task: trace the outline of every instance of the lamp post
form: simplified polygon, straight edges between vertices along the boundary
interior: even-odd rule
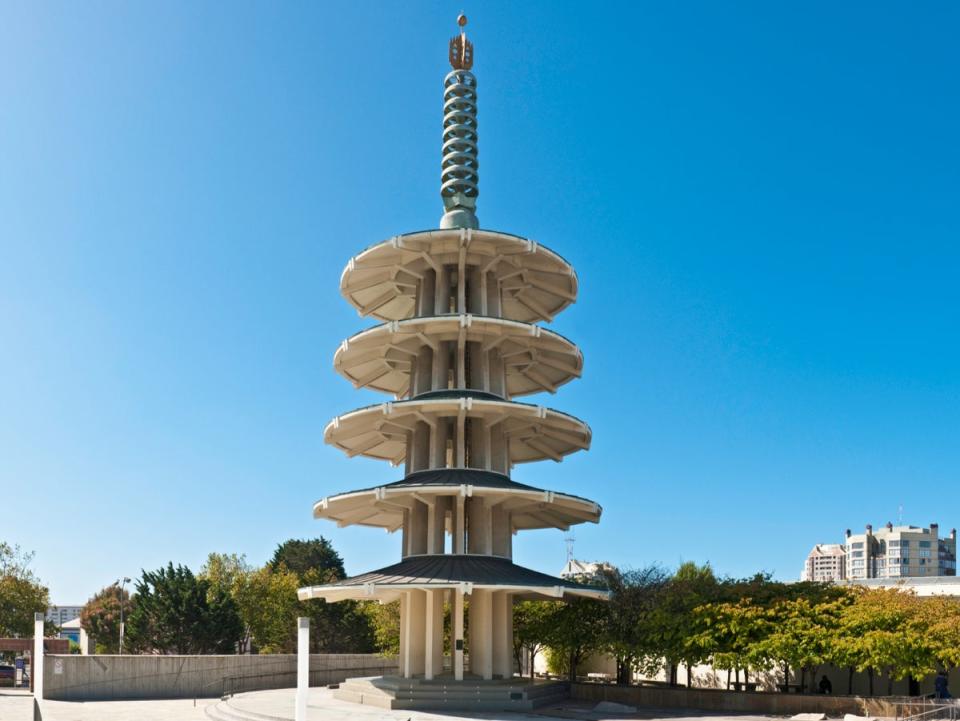
[[[126,583],[131,581],[129,577],[123,577],[122,581],[118,581],[119,583],[120,620],[119,643],[119,655],[122,655],[123,651],[124,631],[124,609],[123,588]]]

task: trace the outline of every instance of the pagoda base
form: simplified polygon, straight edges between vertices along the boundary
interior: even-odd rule
[[[388,709],[504,711],[529,711],[564,700],[569,696],[569,683],[556,681],[539,681],[521,678],[487,680],[467,677],[461,681],[442,676],[429,680],[391,676],[346,679],[333,694],[336,699]]]

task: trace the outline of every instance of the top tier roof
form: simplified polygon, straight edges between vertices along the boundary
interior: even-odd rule
[[[368,248],[350,260],[341,276],[341,293],[360,313],[384,320],[400,320],[413,317],[417,284],[424,271],[446,265],[458,267],[465,265],[496,272],[503,289],[502,317],[525,322],[550,321],[561,311],[576,300],[578,281],[573,267],[559,255],[530,239],[497,231],[456,228],[447,230],[429,230],[397,236]]]

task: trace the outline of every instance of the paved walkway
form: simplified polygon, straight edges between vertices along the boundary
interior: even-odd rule
[[[769,721],[770,717],[737,715],[723,715],[685,710],[644,708],[630,714],[596,713],[592,704],[572,701],[534,713],[496,712],[452,714],[405,710],[390,711],[336,700],[328,688],[311,689],[308,705],[308,721],[461,721],[468,719],[483,719],[489,721],[548,721],[562,719],[580,721],[624,721],[628,719],[692,721]],[[216,699],[198,699],[195,707],[192,699],[182,700],[115,701],[86,702],[42,701],[43,721],[211,721],[205,713],[205,706],[224,703]],[[295,693],[294,688],[239,694],[228,701],[230,709],[240,713],[246,712],[276,719],[292,719]],[[0,697],[0,721],[32,721],[32,696]]]
[[[0,721],[33,721],[33,696],[29,691],[10,688],[0,688]]]

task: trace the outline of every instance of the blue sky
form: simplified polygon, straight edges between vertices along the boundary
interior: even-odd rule
[[[284,538],[326,535],[354,573],[393,562],[400,553],[396,536],[311,520],[310,504],[322,495],[399,478],[387,464],[347,458],[321,441],[329,418],[381,397],[354,389],[331,369],[340,340],[369,325],[338,294],[339,275],[350,255],[393,234],[435,226],[439,217],[440,120],[447,45],[459,9],[468,12],[480,87],[481,225],[532,237],[570,259],[580,274],[581,298],[552,325],[585,351],[585,377],[541,401],[589,421],[594,447],[563,462],[519,466],[516,480],[593,497],[606,508],[600,524],[577,527],[576,556],[628,565],[710,560],[721,573],[746,574],[762,569],[793,579],[812,543],[837,541],[845,528],[895,521],[960,525],[960,163],[956,3],[474,3],[90,3],[4,3],[0,9],[0,474],[1,538],[36,551],[35,568],[59,603],[81,602],[111,580],[174,560],[197,568],[209,551],[242,552],[261,563]],[[521,564],[555,573],[566,559],[562,531],[538,531],[517,536],[515,558]]]

